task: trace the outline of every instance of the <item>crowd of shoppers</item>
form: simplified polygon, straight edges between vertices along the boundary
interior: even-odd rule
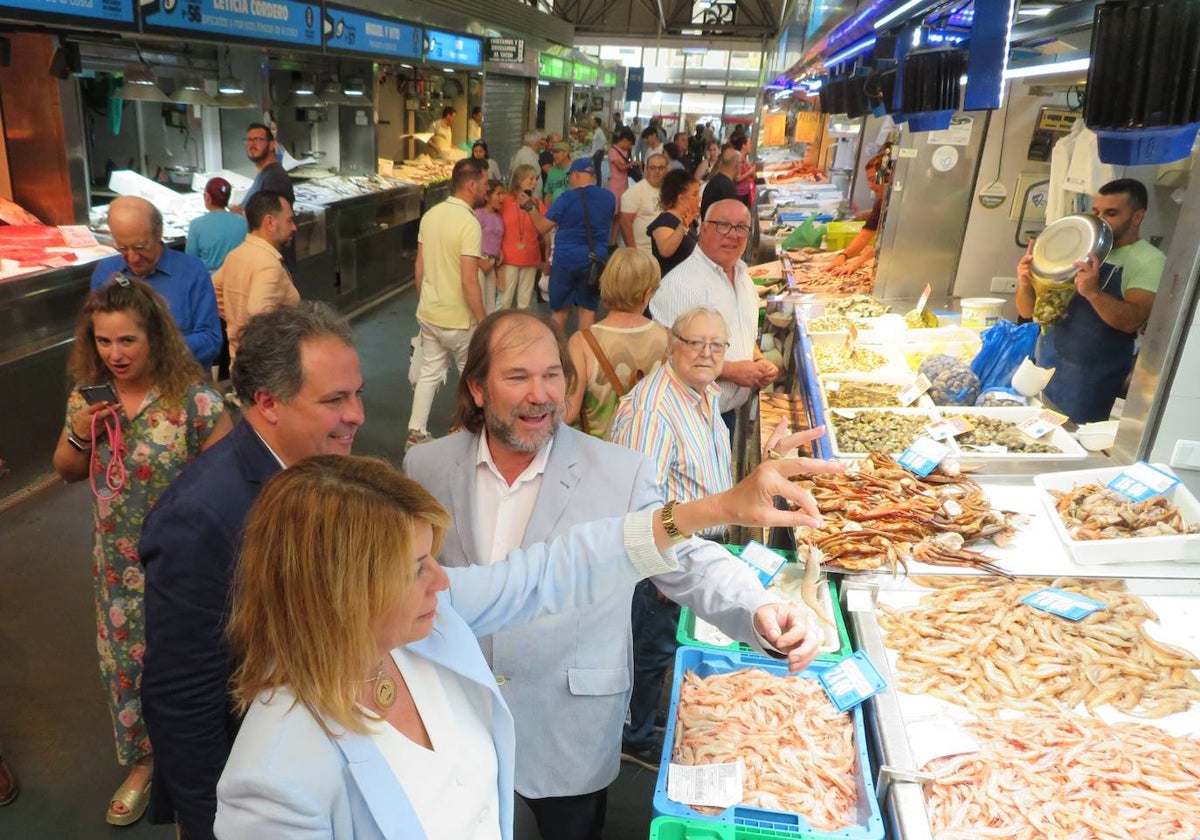
[[[705,131],[668,137],[657,117],[642,131],[596,118],[585,155],[557,137],[528,133],[503,183],[474,113],[471,153],[454,166],[452,195],[421,217],[415,273],[420,341],[404,478],[387,464],[347,457],[363,416],[359,359],[348,324],[325,305],[301,301],[286,259],[296,231],[290,184],[281,181],[271,128],[254,122],[245,141],[259,178],[239,207],[224,179],[210,180],[190,256],[164,248],[159,211],[142,198],[117,199],[108,217],[118,254],[98,264],[79,324],[70,368],[74,384],[53,465],[67,481],[90,479],[95,497],[93,569],[101,671],[110,701],[118,759],[130,771],[106,808],[109,823],[175,822],[188,839],[288,831],[319,823],[349,837],[366,818],[433,834],[457,823],[435,781],[448,773],[471,776],[469,795],[495,817],[498,836],[510,838],[514,792],[532,809],[544,838],[598,838],[633,680],[638,709],[625,734],[625,751],[647,757],[658,747],[643,743],[665,655],[630,607],[636,581],[644,615],[677,597],[732,636],[803,667],[816,651],[809,614],[765,594],[752,574],[712,541],[726,524],[804,524],[817,513],[812,498],[785,479],[796,466],[775,464],[735,488],[723,418],[778,373],[754,347],[743,254],[750,216],[737,191],[749,167],[736,145],[719,150]],[[452,360],[459,371],[454,436],[432,442],[428,414]],[[453,709],[486,709],[459,738],[463,751],[444,766],[426,765]],[[670,476],[661,455],[695,443],[703,426],[710,463],[705,476]],[[232,424],[211,372],[222,328],[227,326],[237,424]],[[532,312],[537,274],[548,273],[551,318]],[[453,568],[508,563],[519,575],[450,570],[454,591],[436,560]],[[0,758],[0,806],[16,798],[17,778]],[[599,646],[579,665],[588,638],[633,639],[638,661],[620,644]],[[312,621],[318,602],[328,624],[321,640],[288,623]],[[342,771],[361,760],[373,761],[371,785]],[[762,501],[785,495],[801,508],[790,514]],[[456,112],[447,107],[434,132],[448,136]],[[519,678],[506,688],[490,677],[497,667]],[[594,735],[579,739],[580,714],[594,721]],[[660,492],[685,482],[663,508]],[[565,336],[572,306],[579,331]]]

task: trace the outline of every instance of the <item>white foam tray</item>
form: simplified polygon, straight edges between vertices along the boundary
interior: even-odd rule
[[[1043,436],[1040,441],[1057,447],[1061,453],[994,453],[982,452],[959,445],[962,457],[966,462],[1028,461],[1078,460],[1088,458],[1088,453],[1061,425]],[[961,415],[969,420],[973,416],[981,416],[1018,424],[1037,415],[1041,409],[1034,407],[965,407],[939,406],[936,410],[946,417]]]
[[[844,459],[861,459],[867,456],[869,452],[857,452],[843,451],[840,447],[834,422],[834,416],[840,412],[851,412],[855,414],[877,414],[885,412],[890,412],[903,415],[914,415],[926,417],[928,423],[936,421],[939,417],[935,410],[928,408],[914,407],[892,408],[826,409],[825,422],[826,434],[835,458]],[[957,455],[958,449],[949,441],[945,441],[946,445],[950,446],[952,453]],[[891,454],[898,456],[905,450],[901,449]]]
[[[1103,486],[1120,474],[1125,468],[1120,466],[1094,469],[1041,474],[1034,476],[1034,483],[1056,534],[1075,562],[1081,565],[1170,562],[1200,563],[1200,534],[1189,535],[1099,540],[1075,540],[1070,537],[1055,506],[1055,500],[1048,490],[1068,491],[1080,484],[1097,483]],[[1185,522],[1190,526],[1200,522],[1200,503],[1181,482],[1165,494],[1169,501],[1180,509]],[[1153,466],[1169,473],[1173,472],[1166,465],[1157,464]]]

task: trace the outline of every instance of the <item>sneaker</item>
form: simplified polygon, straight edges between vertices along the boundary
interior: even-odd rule
[[[410,429],[405,448],[405,453],[416,445],[427,442],[434,438],[428,431]]]
[[[633,747],[627,744],[623,744],[621,758],[622,762],[632,763],[652,771],[658,771],[662,754],[662,742],[657,740],[646,747]]]

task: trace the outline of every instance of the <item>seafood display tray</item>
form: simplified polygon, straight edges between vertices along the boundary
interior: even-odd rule
[[[829,407],[828,393],[830,389],[830,384],[836,382],[839,386],[843,383],[874,384],[904,388],[911,384],[915,378],[916,374],[912,372],[906,374],[884,373],[849,373],[827,374],[819,377],[824,398],[824,406]],[[935,406],[927,394],[922,394],[914,403],[906,408],[915,408],[928,409]],[[874,408],[874,406],[854,406],[850,408]],[[892,408],[903,408],[906,406],[896,406]]]
[[[873,579],[855,578],[855,587],[848,592],[848,619],[861,643],[890,686],[872,700],[876,714],[873,731],[882,764],[918,769],[910,742],[909,725],[930,720],[964,721],[973,717],[967,710],[934,697],[904,693],[895,687],[897,653],[884,645],[882,629],[877,622],[875,606],[882,603],[897,609],[915,606],[927,589],[906,579],[880,575]],[[1126,582],[1130,592],[1143,598],[1158,617],[1158,622],[1148,625],[1152,635],[1159,640],[1191,650],[1200,650],[1200,580],[1133,579]],[[931,840],[929,809],[918,785],[892,785],[888,798],[889,812],[885,815],[894,840]],[[1184,737],[1200,732],[1200,708],[1153,720],[1129,717],[1107,705],[1096,709],[1096,716],[1108,722],[1128,721],[1155,725],[1174,735]],[[1090,570],[1080,570],[1076,577],[1088,578]],[[1051,579],[1056,574],[1048,572],[1044,576]]]
[[[863,347],[884,357],[886,363],[882,366],[868,371],[842,370],[826,370],[817,363],[815,348],[812,352],[812,364],[819,375],[840,375],[854,373],[872,375],[903,375],[912,373],[903,354],[891,346],[877,346]],[[825,344],[836,346],[845,342],[833,341]]]
[[[763,670],[780,677],[788,676],[787,664],[757,654],[719,651],[684,646],[677,651],[668,723],[664,735],[664,751],[657,778],[653,802],[654,815],[735,826],[735,838],[776,837],[817,840],[881,840],[885,836],[868,755],[862,705],[851,710],[859,768],[854,780],[857,790],[858,824],[835,832],[813,829],[802,815],[739,805],[735,805],[714,816],[703,815],[684,804],[667,799],[667,774],[675,737],[679,700],[685,674],[691,671],[702,677],[750,668]],[[791,678],[800,679],[817,679],[818,675],[836,663],[818,660]]]
[[[1058,512],[1050,490],[1069,491],[1078,485],[1092,483],[1106,485],[1123,471],[1125,467],[1108,467],[1099,469],[1045,473],[1034,476],[1033,480],[1055,532],[1075,562],[1082,565],[1130,563],[1171,562],[1200,563],[1200,534],[1099,540],[1075,540],[1070,537]],[[1166,494],[1167,499],[1178,507],[1186,524],[1193,525],[1200,521],[1200,501],[1180,482]],[[1170,468],[1161,464],[1154,464],[1158,468],[1170,473]]]
[[[890,412],[902,415],[912,415],[925,417],[929,423],[941,418],[934,408],[906,407],[894,408],[826,409],[825,423],[826,431],[826,436],[835,458],[844,459],[862,459],[868,455],[869,451],[855,452],[842,450],[839,445],[837,433],[833,418],[839,412],[852,412],[856,414],[876,415],[882,412]],[[951,443],[947,442],[953,454],[957,454],[959,449]],[[907,446],[891,452],[897,456],[902,453]]]
[[[1061,425],[1043,436],[1040,440],[1059,449],[1060,453],[995,453],[981,452],[956,443],[963,461],[970,463],[977,461],[987,462],[1020,460],[1024,461],[1081,460],[1088,457],[1088,453]],[[1034,407],[961,407],[941,406],[936,409],[943,416],[963,415],[969,420],[973,416],[981,416],[1017,424],[1036,416],[1041,409]]]
[[[830,578],[820,590],[820,600],[827,618],[833,622],[834,628],[822,623],[823,639],[816,659],[839,661],[852,653],[848,635],[842,615],[836,606],[838,602],[836,583]],[[676,637],[678,644],[708,649],[751,653],[755,650],[748,645],[734,641],[719,643],[715,637],[726,638],[718,629],[698,618],[690,608],[684,606],[681,611]]]

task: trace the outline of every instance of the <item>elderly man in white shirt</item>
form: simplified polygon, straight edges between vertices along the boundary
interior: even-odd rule
[[[721,389],[719,404],[723,419],[731,431],[736,410],[750,398],[753,389],[767,386],[775,380],[779,372],[776,366],[763,358],[756,342],[758,315],[758,296],[741,256],[751,229],[748,207],[734,199],[718,201],[710,207],[701,227],[698,245],[690,257],[666,275],[650,304],[651,314],[656,321],[669,326],[683,313],[702,304],[710,305],[722,313],[728,326],[730,344],[718,382]]]
[[[660,194],[663,180],[668,170],[668,162],[665,154],[657,153],[647,157],[644,179],[629,187],[621,197],[618,220],[622,238],[627,246],[636,247],[648,254],[652,254],[651,237],[646,228],[661,214]]]
[[[531,165],[539,175],[533,191],[533,198],[540,200],[542,196],[542,184],[543,180],[540,176],[541,168],[538,157],[538,148],[543,138],[536,130],[526,131],[523,137],[523,145],[517,150],[512,159],[508,170],[510,174],[520,165]]]

